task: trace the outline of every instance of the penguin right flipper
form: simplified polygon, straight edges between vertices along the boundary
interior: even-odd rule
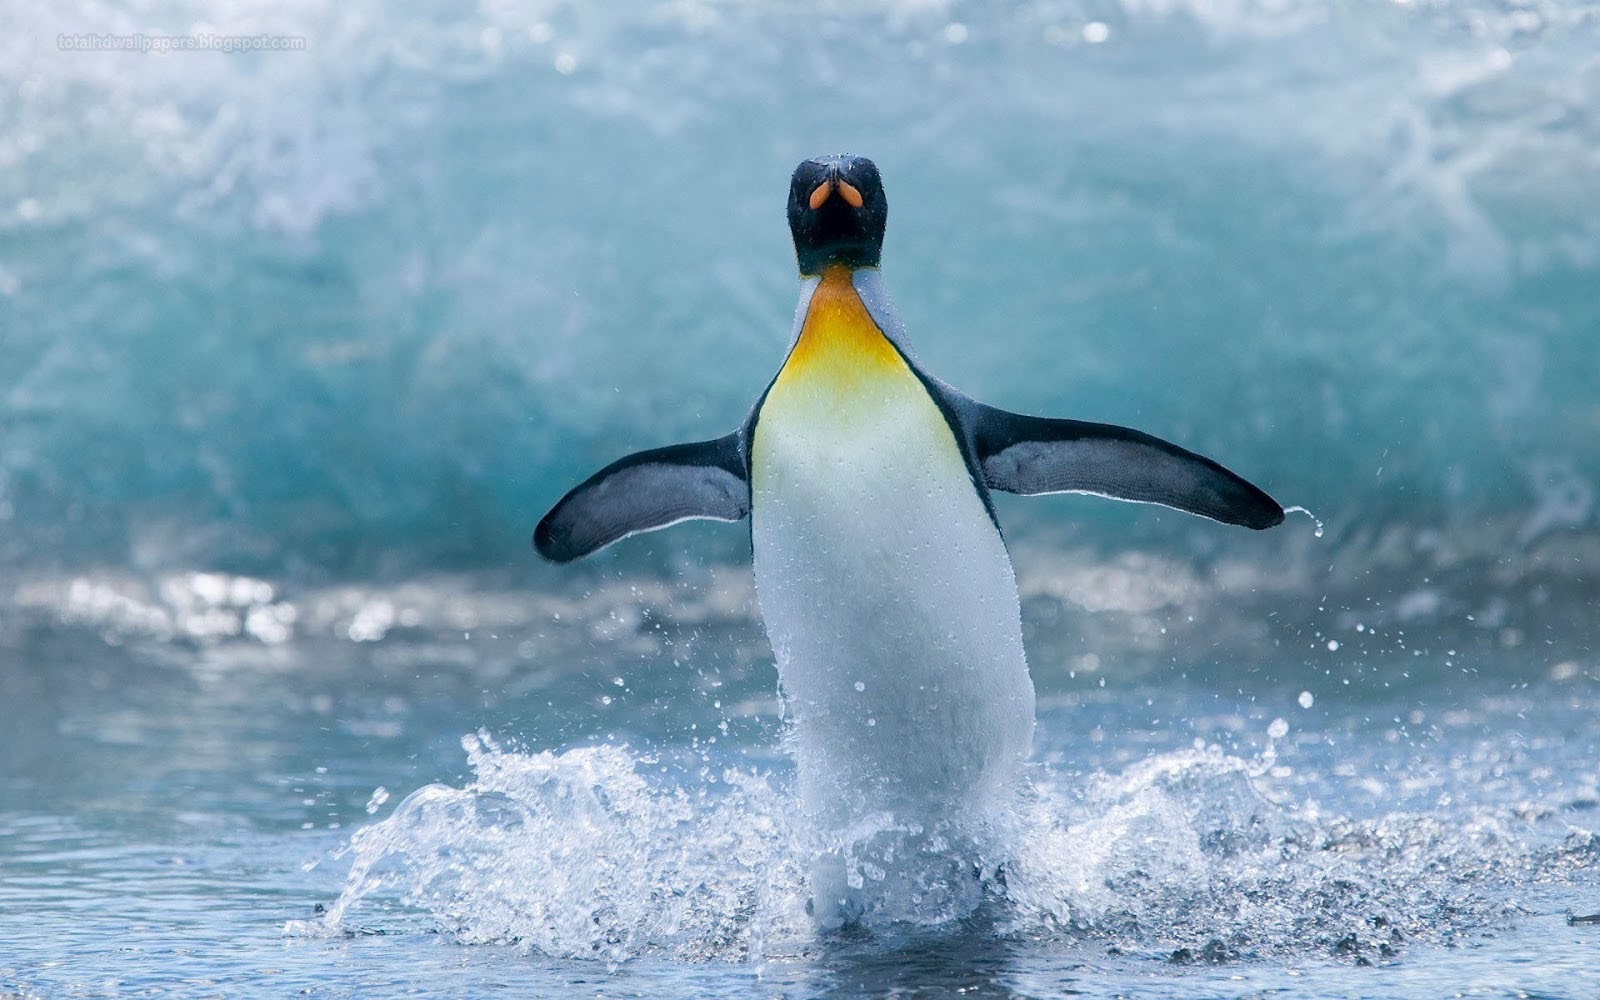
[[[1115,425],[1020,415],[971,401],[969,414],[976,457],[989,488],[1025,495],[1078,492],[1131,501],[1157,504],[1224,522],[1261,530],[1283,522],[1283,507],[1261,489],[1212,460],[1146,433]]]
[[[543,557],[562,564],[583,557],[630,534],[662,528],[689,519],[741,520],[750,512],[750,493],[741,431],[714,440],[674,445],[633,454],[607,466],[570,491],[541,520],[533,536],[533,545]]]

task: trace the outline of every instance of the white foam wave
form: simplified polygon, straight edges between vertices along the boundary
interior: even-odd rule
[[[346,889],[324,919],[325,928],[341,928],[366,918],[371,900],[396,895],[407,905],[422,907],[463,942],[515,942],[547,955],[617,962],[651,953],[691,959],[736,960],[782,946],[807,926],[786,800],[764,777],[729,768],[701,773],[697,786],[660,785],[646,776],[656,762],[613,746],[526,755],[507,752],[483,735],[464,740],[476,779],[462,788],[431,784],[408,795],[389,818],[358,833],[348,846],[353,862]]]
[[[902,896],[870,930],[892,940],[899,927],[970,932],[975,915],[986,933],[1033,939],[1055,935],[1101,941],[1127,952],[1208,961],[1277,954],[1335,954],[1361,961],[1387,960],[1412,940],[1444,940],[1511,917],[1516,906],[1482,889],[1494,874],[1526,873],[1544,863],[1508,823],[1487,816],[1464,824],[1397,814],[1369,821],[1317,817],[1273,801],[1260,790],[1266,768],[1210,749],[1162,754],[1071,791],[1046,771],[1012,814],[998,818],[974,868],[969,851],[881,816],[866,822],[846,849],[853,879],[883,879],[878,861],[920,851],[926,878],[883,887]],[[686,960],[773,961],[819,947],[806,912],[806,870],[818,844],[797,821],[785,783],[747,769],[706,767],[685,782],[662,777],[663,761],[610,746],[521,755],[502,749],[482,734],[465,740],[475,779],[461,788],[435,784],[415,791],[387,818],[357,833],[346,849],[353,862],[342,894],[319,924],[292,923],[290,933],[353,933],[392,925],[409,906],[465,943],[510,943],[551,956],[618,963],[646,955]]]

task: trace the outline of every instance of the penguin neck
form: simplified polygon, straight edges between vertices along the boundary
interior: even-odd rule
[[[797,336],[778,378],[779,383],[795,381],[824,385],[839,393],[861,388],[862,383],[905,370],[905,362],[860,295],[855,280],[859,271],[833,264],[808,281],[809,297],[802,300],[803,315],[799,318]]]

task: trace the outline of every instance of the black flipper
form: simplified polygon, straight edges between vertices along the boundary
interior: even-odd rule
[[[1145,433],[1114,425],[1019,415],[970,400],[966,414],[977,460],[989,488],[1025,495],[1068,492],[1090,493],[1116,499],[1157,504],[1224,522],[1261,530],[1283,522],[1283,508],[1264,491],[1212,460]]]
[[[607,466],[570,491],[542,518],[532,538],[535,549],[546,558],[562,564],[587,555],[630,534],[662,528],[692,518],[738,521],[750,512],[750,492],[741,431],[714,440],[674,445],[633,454]]]

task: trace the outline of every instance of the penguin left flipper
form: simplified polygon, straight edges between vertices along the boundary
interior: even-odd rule
[[[1220,521],[1260,530],[1274,526],[1285,520],[1281,505],[1259,488],[1214,461],[1143,432],[1119,426],[1066,419],[1041,418],[1013,413],[970,400],[965,400],[977,460],[989,488],[1025,495],[1072,492],[1093,494],[1115,499],[1157,504]]]
[[[563,563],[578,559],[631,534],[662,528],[692,518],[738,521],[750,512],[750,494],[743,443],[743,430],[717,439],[669,446],[636,453],[612,463],[567,493],[540,521],[532,538],[535,549],[548,560]]]

